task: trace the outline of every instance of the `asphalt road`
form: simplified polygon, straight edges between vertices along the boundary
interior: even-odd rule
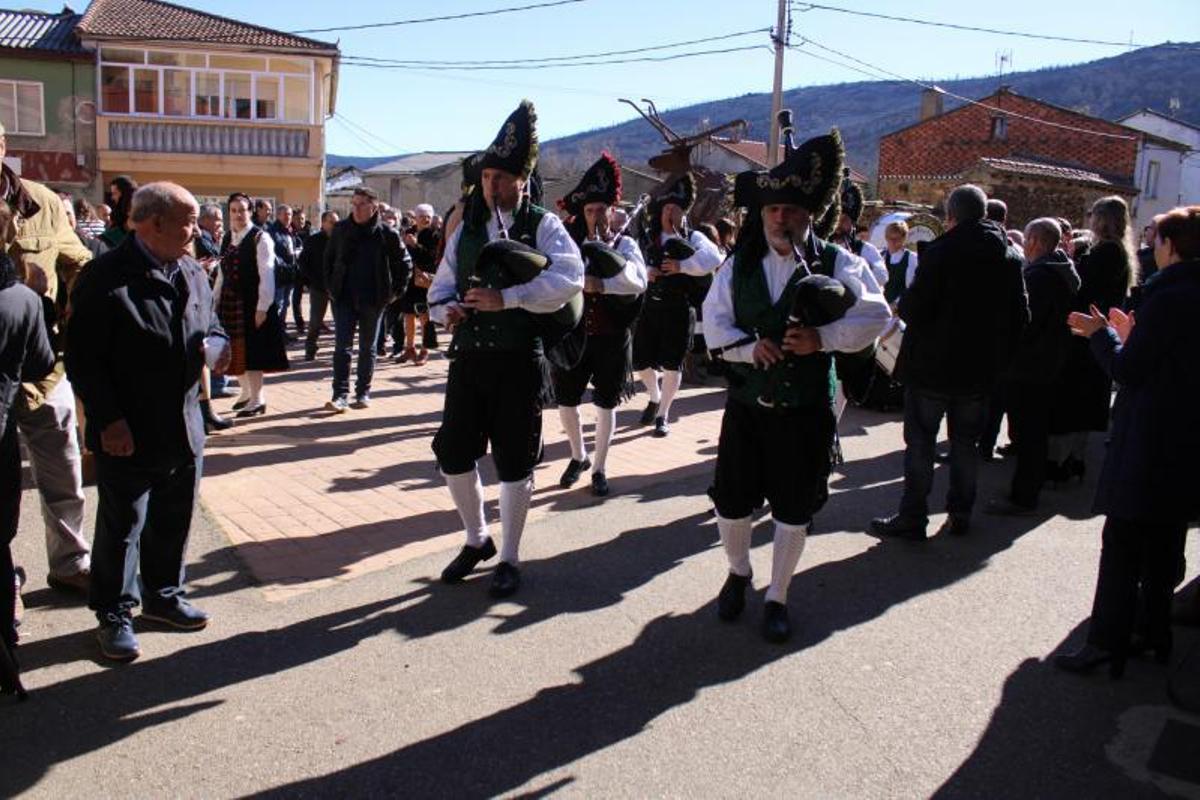
[[[561,796],[574,797],[1115,797],[1200,796],[1200,720],[1168,707],[1164,667],[1135,661],[1122,682],[1059,674],[1048,656],[1080,641],[1088,614],[1098,558],[1100,521],[1088,515],[1093,483],[1045,494],[1045,515],[1016,521],[979,517],[972,536],[913,544],[880,541],[861,532],[870,516],[889,512],[899,497],[900,426],[893,418],[853,413],[844,430],[848,464],[832,479],[833,496],[808,543],[789,599],[797,634],[786,646],[768,645],[757,633],[764,577],[742,623],[718,623],[713,602],[726,570],[702,480],[655,482],[601,504],[579,491],[526,531],[523,547],[525,587],[502,603],[488,599],[486,573],[455,588],[432,582],[451,553],[439,554],[282,602],[266,602],[220,531],[198,514],[190,549],[192,598],[214,615],[211,627],[193,635],[142,628],[143,659],[117,668],[99,663],[87,609],[46,588],[37,497],[27,491],[16,552],[31,574],[21,655],[32,697],[25,705],[0,699],[0,794],[58,797],[402,796],[407,797]],[[753,560],[759,576],[769,575],[770,524],[757,527]],[[982,498],[1001,489],[1008,465],[982,467]],[[1175,661],[1200,643],[1195,631],[1181,631]],[[944,497],[946,472],[940,467],[934,498]]]

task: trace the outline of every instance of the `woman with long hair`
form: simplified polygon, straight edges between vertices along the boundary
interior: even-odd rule
[[[1200,392],[1200,370],[1196,370],[1196,354],[1200,348],[1200,328],[1195,323],[1195,311],[1200,305],[1200,206],[1180,207],[1156,218],[1155,262],[1160,271],[1145,287],[1142,304],[1133,316],[1116,307],[1106,315],[1093,305],[1089,313],[1071,313],[1069,323],[1101,367],[1119,386],[1110,438],[1093,510],[1106,515],[1097,583],[1086,645],[1076,652],[1059,655],[1054,662],[1061,669],[1082,674],[1107,663],[1112,677],[1121,676],[1128,656],[1151,650],[1160,664],[1168,662],[1172,647],[1171,608],[1172,592],[1185,576],[1184,545],[1189,522],[1200,513],[1200,460],[1200,413],[1195,401]]]
[[[242,375],[240,396],[232,407],[241,418],[264,414],[267,409],[263,391],[264,373],[287,370],[288,364],[282,329],[277,320],[281,311],[275,303],[274,246],[271,237],[251,221],[251,199],[243,193],[233,193],[228,202],[230,225],[222,240],[219,283],[217,291],[220,319],[230,340],[232,357],[225,375]]]
[[[99,238],[111,248],[120,244],[128,233],[130,224],[129,216],[131,208],[133,195],[138,187],[138,183],[128,176],[121,175],[116,177],[110,182],[107,203],[110,209],[109,226]]]
[[[1055,404],[1052,413],[1047,479],[1056,482],[1083,477],[1089,432],[1105,432],[1109,427],[1112,381],[1096,362],[1084,340],[1074,340],[1055,390]],[[1106,315],[1112,307],[1121,308],[1136,280],[1137,266],[1127,203],[1117,195],[1096,200],[1091,209],[1091,230],[1093,241],[1090,247],[1072,246],[1076,254],[1076,267],[1082,283],[1071,310],[1085,312],[1093,305]]]

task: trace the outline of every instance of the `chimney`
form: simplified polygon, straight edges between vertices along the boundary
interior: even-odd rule
[[[942,114],[943,112],[943,94],[940,87],[925,88],[921,93],[920,110],[920,121],[926,121]]]

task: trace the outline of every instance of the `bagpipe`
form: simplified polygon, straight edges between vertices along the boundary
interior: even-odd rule
[[[602,279],[611,279],[623,273],[627,265],[627,258],[616,249],[615,245],[650,201],[649,194],[643,194],[621,228],[605,239],[599,237],[586,240],[580,245],[580,249],[585,268],[585,275],[592,276]],[[638,301],[639,295],[610,295],[616,303],[630,304]]]

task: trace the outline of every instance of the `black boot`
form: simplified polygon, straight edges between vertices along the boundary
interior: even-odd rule
[[[492,584],[489,590],[489,595],[495,598],[502,598],[510,596],[516,593],[520,586],[520,573],[517,567],[501,560],[493,574]]]
[[[479,563],[487,560],[496,555],[496,547],[489,537],[482,546],[476,547],[465,545],[457,556],[442,572],[441,579],[444,583],[457,583],[470,574]]]
[[[791,634],[791,628],[787,608],[784,604],[773,601],[767,601],[764,606],[764,610],[762,630],[763,635],[766,640],[773,643],[782,643],[787,641]]]
[[[214,431],[225,430],[232,427],[233,423],[219,416],[213,411],[209,400],[200,400],[200,405],[206,433],[211,433]]]
[[[719,593],[717,610],[719,619],[726,621],[734,621],[741,615],[745,606],[745,593],[751,582],[750,576],[741,576],[730,572]]]

